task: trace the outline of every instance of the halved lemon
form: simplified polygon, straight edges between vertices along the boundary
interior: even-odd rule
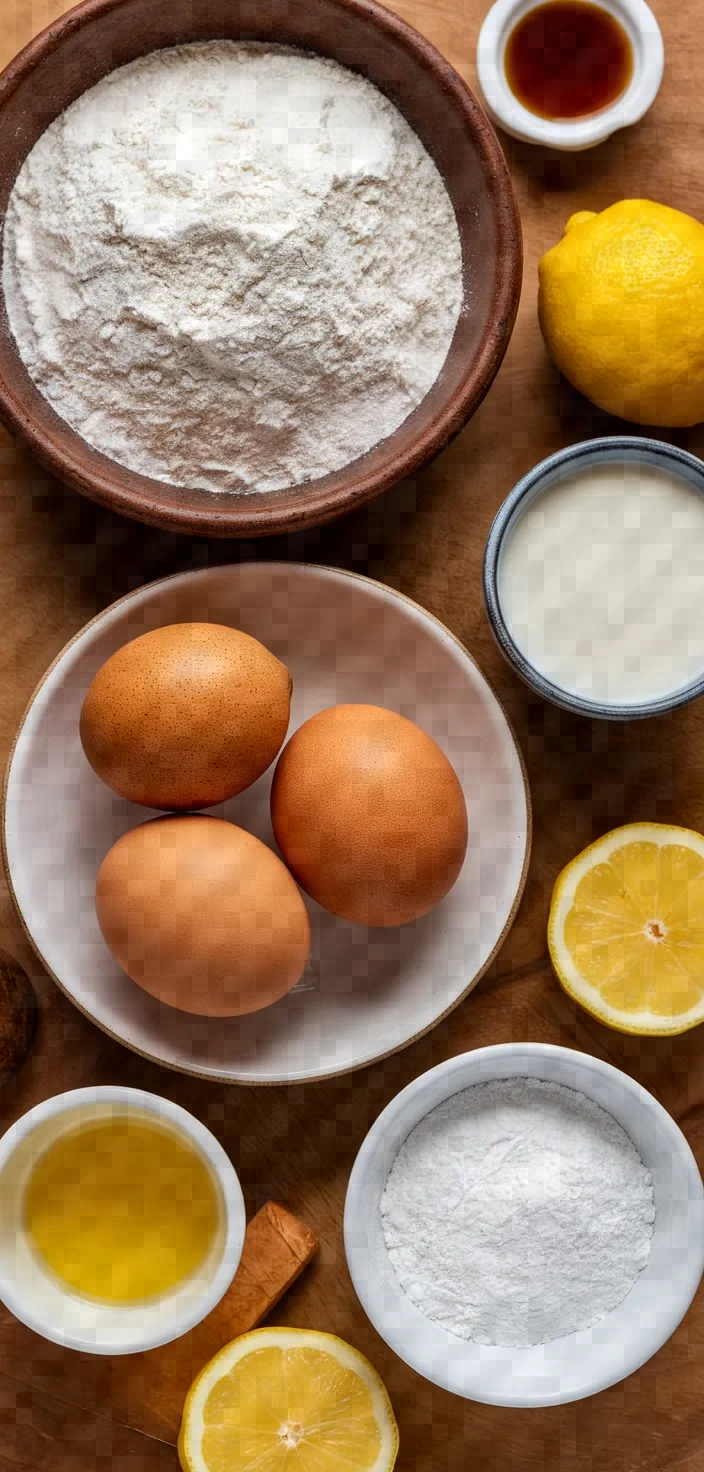
[[[639,823],[615,829],[587,848],[561,872],[554,887],[548,925],[548,943],[553,965],[563,988],[590,1013],[613,1028],[634,1034],[671,1035],[686,1031],[704,1021],[704,836],[687,829],[656,823]]]
[[[178,1449],[183,1472],[325,1472],[391,1472],[397,1457],[399,1438],[395,1418],[385,1387],[375,1370],[359,1352],[335,1336],[308,1330],[273,1328],[253,1331],[228,1344],[200,1372],[186,1398]]]

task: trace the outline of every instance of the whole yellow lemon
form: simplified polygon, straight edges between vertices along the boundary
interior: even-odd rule
[[[562,240],[542,257],[539,266],[539,318],[546,345],[562,373],[583,394],[607,412],[638,423],[663,426],[689,426],[704,420],[704,225],[684,213],[648,200],[623,200],[598,214],[584,210],[569,218]]]

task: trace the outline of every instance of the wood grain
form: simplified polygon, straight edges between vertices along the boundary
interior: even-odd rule
[[[354,1156],[368,1128],[391,1097],[426,1068],[468,1048],[515,1040],[546,1040],[607,1058],[653,1092],[677,1119],[704,1168],[704,1027],[670,1040],[627,1038],[592,1021],[562,994],[548,965],[545,929],[551,887],[558,872],[586,843],[622,821],[669,820],[704,831],[704,717],[701,702],[660,719],[622,726],[586,721],[548,706],[519,683],[494,646],[483,612],[480,577],[483,548],[494,513],[516,480],[544,455],[570,442],[625,428],[589,405],[562,382],[547,358],[536,320],[537,262],[575,208],[599,209],[623,197],[644,195],[704,217],[704,0],[652,0],[666,40],[666,71],[661,93],[644,123],[584,155],[559,155],[502,139],[521,208],[526,258],[522,303],[510,349],[489,397],[456,443],[421,474],[337,525],[287,539],[242,545],[182,539],[122,521],[62,488],[0,433],[0,605],[4,613],[0,649],[0,744],[6,754],[18,719],[37,680],[66,640],[108,602],[145,581],[184,569],[254,557],[304,558],[370,573],[422,602],[466,643],[506,706],[526,758],[535,806],[535,836],[529,880],[517,921],[490,973],[447,1021],[407,1051],[361,1073],[327,1083],[260,1090],[201,1083],[145,1063],[101,1035],[49,984],[28,949],[4,888],[0,893],[0,943],[26,966],[40,996],[41,1014],[35,1049],[16,1081],[0,1092],[0,1129],[41,1098],[88,1083],[124,1082],[162,1093],[190,1109],[215,1132],[239,1170],[250,1214],[274,1197],[307,1222],[321,1241],[321,1253],[276,1309],[273,1321],[336,1332],[366,1354],[385,1379],[401,1428],[400,1472],[704,1472],[704,1295],[701,1291],[681,1327],[650,1364],[601,1396],[571,1405],[527,1412],[466,1403],[425,1383],[387,1350],[362,1314],[348,1278],[342,1240],[343,1196]],[[85,1403],[80,1357],[59,1354],[0,1314],[0,1471],[57,1472],[177,1472],[174,1448],[121,1427],[110,1401]],[[396,0],[396,8],[435,43],[473,86],[476,37],[490,0]],[[6,0],[0,21],[0,60],[4,63],[40,24],[66,7],[53,0]],[[702,455],[704,428],[659,435]]]
[[[36,1030],[37,1018],[37,1000],[32,986],[26,973],[11,957],[0,950],[0,1087],[12,1079],[25,1062],[30,1051]]]

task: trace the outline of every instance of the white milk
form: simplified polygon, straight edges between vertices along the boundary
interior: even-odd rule
[[[650,701],[681,689],[704,673],[704,496],[677,476],[648,465],[629,463],[586,467],[570,474],[535,499],[505,539],[498,574],[498,596],[506,623],[522,655],[545,677],[565,691],[601,703],[624,705]]]

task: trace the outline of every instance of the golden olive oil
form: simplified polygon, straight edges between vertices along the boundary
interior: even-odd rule
[[[137,1302],[170,1291],[203,1264],[215,1237],[220,1217],[218,1189],[205,1162],[188,1141],[133,1113],[82,1125],[58,1138],[37,1161],[27,1185],[24,1206],[25,1226],[40,1257],[68,1287],[84,1297],[122,1303]]]

